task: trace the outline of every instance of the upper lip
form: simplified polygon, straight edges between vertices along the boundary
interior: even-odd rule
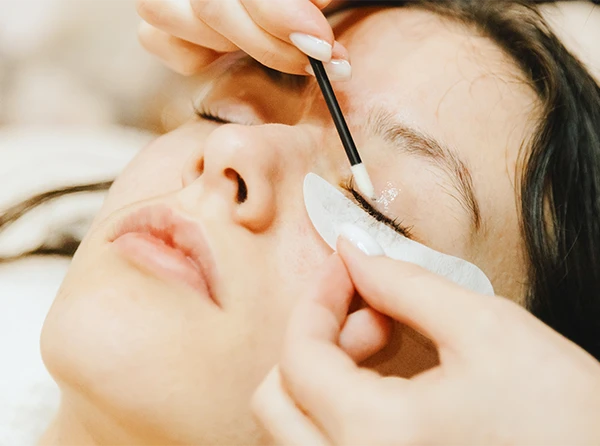
[[[205,279],[210,297],[218,304],[214,294],[215,266],[214,260],[203,231],[199,224],[179,214],[168,205],[151,205],[136,210],[123,217],[117,224],[109,238],[110,243],[128,233],[136,233],[149,234],[161,240],[168,245],[183,252],[198,269]]]

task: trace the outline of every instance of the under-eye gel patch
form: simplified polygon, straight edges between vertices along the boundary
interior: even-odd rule
[[[342,225],[349,223],[357,226],[365,231],[375,239],[384,250],[386,255],[391,258],[416,264],[432,272],[442,276],[470,290],[484,294],[494,295],[493,287],[487,276],[476,266],[462,259],[441,253],[401,235],[385,224],[374,219],[337,189],[322,178],[310,172],[304,179],[304,200],[306,209],[314,227],[323,239],[332,249],[336,250],[336,242]]]

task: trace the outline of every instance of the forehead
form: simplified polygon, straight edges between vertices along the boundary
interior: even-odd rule
[[[484,138],[502,139],[503,146],[508,135],[517,131],[519,137],[524,135],[524,115],[529,116],[536,101],[535,95],[524,80],[522,74],[513,62],[494,42],[478,33],[476,29],[428,11],[413,7],[382,8],[370,8],[352,11],[336,25],[336,35],[348,48],[352,57],[353,79],[348,85],[339,84],[340,93],[352,103],[352,110],[361,116],[376,105],[384,105],[393,110],[402,118],[451,144],[467,149],[465,138],[460,138],[460,129],[464,128],[465,121],[469,123],[469,139],[474,142]]]

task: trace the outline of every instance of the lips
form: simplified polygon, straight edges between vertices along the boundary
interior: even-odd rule
[[[214,295],[215,264],[202,230],[197,223],[182,216],[166,205],[156,205],[139,209],[126,216],[118,223],[109,239],[122,255],[139,268],[160,278],[185,284],[209,298],[218,305]]]

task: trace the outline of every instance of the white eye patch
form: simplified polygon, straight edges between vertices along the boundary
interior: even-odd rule
[[[317,175],[309,172],[304,181],[304,199],[306,209],[313,225],[325,242],[334,250],[342,225],[349,223],[355,225],[365,231],[376,240],[383,249],[386,255],[391,258],[416,264],[434,273],[442,276],[466,288],[479,293],[490,295],[494,294],[493,288],[487,276],[476,266],[464,260],[438,252],[428,247],[402,236],[384,223],[375,220],[356,204],[342,194],[339,190]]]

